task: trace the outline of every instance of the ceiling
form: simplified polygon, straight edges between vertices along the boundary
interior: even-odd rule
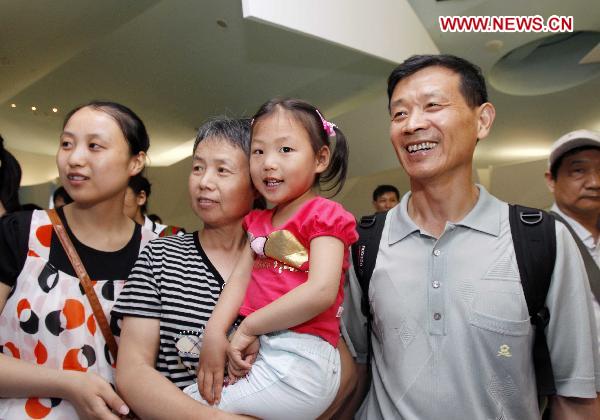
[[[388,142],[388,117],[386,112],[385,81],[395,63],[315,38],[242,18],[242,5],[240,0],[140,0],[125,2],[120,0],[36,1],[0,0],[0,131],[9,150],[19,159],[23,168],[23,185],[43,183],[57,176],[54,159],[63,117],[70,108],[93,99],[109,99],[126,104],[144,119],[151,137],[150,161],[153,166],[170,165],[190,154],[195,129],[208,117],[221,114],[236,116],[252,114],[262,102],[276,95],[299,96],[319,106],[328,118],[334,120],[348,136],[351,149],[350,176],[366,176],[399,166]],[[482,168],[545,157],[551,142],[565,132],[582,127],[600,130],[600,77],[596,76],[577,86],[549,94],[524,96],[505,94],[490,85],[490,98],[497,108],[497,120],[491,136],[478,146],[476,165]],[[467,58],[481,66],[488,76],[496,62],[509,51],[548,34],[520,33],[441,33],[437,21],[439,15],[561,15],[574,16],[575,30],[600,30],[600,8],[595,0],[537,0],[533,1],[455,0],[408,0],[439,50]],[[561,71],[553,67],[540,71]]]

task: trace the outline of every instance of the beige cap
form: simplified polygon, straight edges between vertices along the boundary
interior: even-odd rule
[[[549,169],[553,166],[559,158],[567,152],[576,148],[584,146],[591,146],[600,147],[600,132],[590,130],[582,129],[567,133],[561,137],[552,145],[549,160]]]

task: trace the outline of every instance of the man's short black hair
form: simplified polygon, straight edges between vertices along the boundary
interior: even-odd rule
[[[73,200],[63,186],[59,186],[54,192],[52,198],[53,196],[53,202],[56,202],[57,198],[61,197],[62,198],[65,205],[73,202]]]
[[[557,179],[558,172],[565,158],[572,156],[583,151],[590,150],[599,150],[600,152],[600,147],[589,145],[577,147],[566,152],[562,155],[558,157],[550,169],[550,173],[553,180]]]
[[[147,214],[146,217],[155,223],[163,224],[162,223],[162,219],[156,214]]]
[[[151,192],[151,184],[148,179],[144,177],[141,173],[139,173],[130,177],[128,185],[133,191],[138,196],[143,190],[146,195],[146,201],[141,207],[142,215],[146,215],[147,209],[148,200],[150,196]]]
[[[393,92],[397,84],[403,79],[423,69],[434,66],[444,67],[457,73],[461,78],[460,89],[468,105],[473,108],[479,106],[488,101],[486,83],[480,68],[468,61],[453,55],[441,54],[439,55],[413,55],[407,59],[393,70],[388,79],[388,108],[390,107],[390,103]]]
[[[385,184],[383,185],[379,185],[373,192],[373,201],[377,201],[378,198],[382,195],[386,193],[391,192],[395,193],[397,200],[399,200],[400,196],[399,191],[396,187],[392,185]]]

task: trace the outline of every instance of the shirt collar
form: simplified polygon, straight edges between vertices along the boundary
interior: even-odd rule
[[[144,218],[144,223],[143,227],[150,230],[154,231],[154,222],[145,215]]]
[[[558,214],[567,221],[584,244],[590,249],[595,249],[596,247],[592,233],[587,230],[586,228],[573,218],[567,215],[554,203],[550,210]]]
[[[477,184],[479,191],[479,197],[474,207],[463,219],[455,224],[495,236],[498,236],[500,232],[500,226],[502,202],[490,195],[484,187]],[[390,210],[390,224],[388,242],[390,245],[403,239],[409,235],[417,231],[423,233],[421,230],[408,215],[408,202],[411,195],[410,190],[402,198],[400,203],[394,209]]]

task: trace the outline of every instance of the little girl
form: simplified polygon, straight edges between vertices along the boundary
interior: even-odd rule
[[[347,171],[347,146],[344,134],[334,125],[326,121],[314,106],[296,99],[273,99],[262,106],[253,118],[250,165],[252,181],[258,192],[276,206],[272,209],[253,211],[245,217],[244,224],[250,244],[239,258],[204,332],[197,384],[186,388],[187,393],[227,411],[263,418],[317,418],[334,399],[339,385],[340,361],[338,351],[340,305],[343,299],[343,281],[348,265],[348,247],[357,239],[354,217],[339,204],[318,196],[313,189],[323,183],[329,184],[327,190],[341,190]],[[226,333],[238,315],[244,317],[229,343]],[[222,389],[226,352],[228,357],[229,385]]]

